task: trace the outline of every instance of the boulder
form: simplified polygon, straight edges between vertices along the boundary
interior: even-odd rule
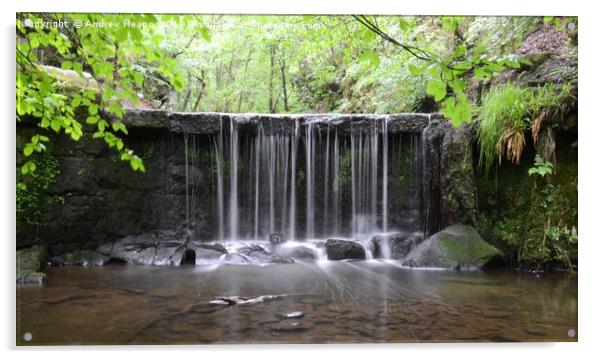
[[[53,265],[58,266],[69,266],[73,265],[92,266],[101,266],[105,264],[109,259],[108,257],[96,251],[88,250],[75,250],[75,251],[63,254],[53,257],[51,261]]]
[[[374,258],[399,259],[403,259],[420,240],[421,240],[422,236],[414,234],[402,233],[393,233],[389,234],[382,234],[374,235],[371,240],[374,247]]]
[[[241,265],[246,265],[251,264],[251,261],[245,256],[238,253],[227,253],[229,254],[225,254],[220,258],[220,262],[224,264]]]
[[[43,285],[46,280],[46,274],[40,271],[48,255],[47,249],[44,246],[36,245],[35,246],[17,251],[16,256],[16,282],[19,284],[28,284]]]
[[[317,252],[312,248],[301,245],[297,245],[293,246],[286,245],[284,246],[279,246],[277,249],[277,253],[284,256],[289,257],[296,259],[307,260],[317,260],[318,256]]]
[[[220,244],[212,244],[194,243],[190,243],[188,247],[194,250],[195,254],[195,265],[204,265],[213,264],[219,261],[221,256],[228,253],[224,246]]]
[[[353,241],[336,239],[328,239],[325,244],[327,256],[329,260],[357,259],[366,259],[366,254],[364,248],[361,244]]]
[[[292,258],[285,256],[271,253],[267,252],[264,248],[258,245],[251,245],[253,246],[244,247],[237,249],[237,253],[242,254],[252,261],[255,264],[279,264],[294,263],[294,260]]]
[[[273,233],[269,235],[269,242],[274,246],[278,245],[279,244],[285,243],[287,240],[286,236],[280,233]]]
[[[402,264],[411,267],[433,267],[438,268],[461,269],[481,268],[487,264],[499,259],[502,255],[500,251],[483,240],[472,226],[456,224],[436,233],[415,247],[406,257]]]
[[[113,245],[105,244],[100,246],[97,251],[103,255],[129,263],[136,264],[167,266],[171,265],[176,266],[180,265],[183,259],[186,248],[185,242],[181,239],[177,239],[174,232],[164,231],[166,232],[150,233],[125,237],[117,241]]]

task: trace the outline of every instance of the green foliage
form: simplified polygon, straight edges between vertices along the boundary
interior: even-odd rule
[[[176,61],[160,49],[159,45],[164,38],[162,25],[154,15],[62,14],[31,14],[19,13],[17,24],[17,74],[16,85],[17,121],[34,121],[40,130],[23,149],[26,157],[45,150],[48,139],[44,132],[64,134],[77,141],[88,132],[93,132],[92,137],[102,140],[119,154],[121,160],[128,161],[133,170],[144,172],[145,168],[141,158],[125,145],[122,136],[128,134],[127,127],[119,120],[123,117],[125,104],[138,105],[138,94],[143,85],[146,73],[142,71],[140,64],[159,73],[178,92],[184,87],[185,80],[176,67]],[[21,174],[33,174],[36,170],[35,162],[26,161],[21,169]],[[163,19],[182,24],[191,20],[185,16],[167,16]],[[82,26],[50,26],[41,24],[60,20]],[[195,23],[204,39],[209,39],[208,29],[199,22]],[[52,62],[63,70],[48,66],[47,58],[53,58]],[[102,26],[98,24],[109,24],[112,26]]]
[[[496,160],[500,162],[505,157],[517,163],[523,150],[525,141],[524,132],[527,128],[529,120],[529,91],[511,84],[492,89],[485,96],[481,105],[479,128],[478,132],[480,151],[479,163],[486,173],[491,169]]]
[[[480,205],[485,207],[481,212],[478,220],[480,232],[485,234],[491,239],[513,253],[519,266],[534,269],[546,263],[554,263],[572,271],[576,263],[578,242],[577,229],[577,195],[575,178],[577,174],[576,162],[572,163],[563,162],[563,167],[558,166],[555,170],[553,165],[536,155],[533,167],[518,172],[513,169],[510,173],[508,166],[494,179],[484,176],[480,178],[481,196],[488,199],[489,203]]]
[[[202,20],[210,28],[213,35],[211,44],[194,41],[186,52],[177,58],[178,66],[188,73],[189,79],[184,96],[179,98],[178,108],[185,111],[254,112],[297,112],[390,113],[412,111],[437,111],[437,107],[456,125],[471,119],[475,111],[467,95],[467,85],[471,79],[487,82],[503,69],[520,67],[520,58],[512,53],[501,53],[484,43],[466,40],[467,28],[481,18],[463,17],[313,16],[201,16]],[[185,36],[178,34],[165,43],[180,42],[187,41]],[[430,97],[439,103],[428,106]]]
[[[480,110],[480,117],[478,134],[480,152],[479,165],[487,174],[496,162],[500,163],[504,158],[518,164],[526,143],[525,134],[530,129],[535,143],[537,143],[541,127],[544,122],[554,118],[561,118],[570,105],[575,100],[570,91],[569,85],[564,85],[558,89],[552,85],[548,85],[533,89],[519,87],[513,84],[506,84],[492,89],[484,96]]]
[[[468,46],[475,47],[485,47],[490,51],[491,55],[496,55],[515,52],[519,49],[526,36],[537,28],[542,22],[542,17],[476,17],[468,26],[465,34],[465,38]]]
[[[538,175],[542,177],[545,177],[552,174],[553,172],[553,165],[551,162],[544,160],[541,156],[537,155],[536,154],[534,166],[529,169],[528,172],[529,176],[534,175]]]
[[[41,155],[29,160],[21,168],[20,173],[17,173],[17,177],[18,183],[16,191],[16,211],[18,222],[25,224],[32,224],[37,225],[45,222],[44,213],[44,207],[63,204],[64,198],[60,196],[47,194],[50,187],[56,183],[56,179],[60,172],[58,161],[54,158],[50,152],[44,151]],[[32,165],[34,169],[24,172],[22,168],[27,168]]]

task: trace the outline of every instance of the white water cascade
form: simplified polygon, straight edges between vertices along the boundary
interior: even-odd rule
[[[356,127],[353,123],[332,122],[320,119],[293,118],[289,119],[267,118],[249,126],[242,116],[234,116],[222,125],[211,146],[214,168],[213,172],[215,240],[267,239],[271,233],[279,233],[293,240],[340,238],[351,238],[365,244],[374,233],[383,233],[393,230],[414,230],[414,222],[404,217],[419,215],[421,210],[419,195],[420,135],[411,133],[391,135],[387,116],[377,117]]]

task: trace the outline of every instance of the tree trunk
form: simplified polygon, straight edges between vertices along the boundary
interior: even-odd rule
[[[271,113],[275,113],[275,108],[273,98],[273,88],[274,68],[275,46],[276,45],[270,45],[270,69],[269,84],[268,105],[268,109]]]
[[[289,111],[288,102],[288,98],[286,82],[285,68],[286,64],[284,60],[281,60],[280,65],[281,74],[282,86],[283,94],[284,108],[287,113]]]
[[[190,100],[192,90],[191,87],[191,75],[189,72],[188,77],[188,86],[187,90],[182,107],[181,106],[180,111],[186,111],[188,104]]]
[[[204,70],[201,70],[201,77],[196,79],[198,79],[200,83],[200,87],[198,95],[192,110],[193,112],[197,112],[200,101],[204,93],[205,87],[206,86],[205,81],[205,74]]]

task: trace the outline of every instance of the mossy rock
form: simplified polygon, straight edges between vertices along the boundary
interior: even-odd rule
[[[89,250],[77,250],[72,252],[66,253],[52,258],[52,265],[63,266],[79,265],[84,266],[101,266],[105,264],[109,259],[108,257],[101,254],[95,251]]]
[[[403,265],[414,267],[424,267],[458,269],[463,269],[480,268],[501,258],[502,254],[499,250],[489,244],[482,239],[473,227],[466,225],[457,224],[446,228],[440,232],[436,233],[421,243],[416,247],[407,255]]]
[[[37,245],[35,246],[17,251],[16,256],[16,282],[19,284],[28,284],[43,285],[47,276],[40,271],[48,255],[47,249],[43,246]]]

